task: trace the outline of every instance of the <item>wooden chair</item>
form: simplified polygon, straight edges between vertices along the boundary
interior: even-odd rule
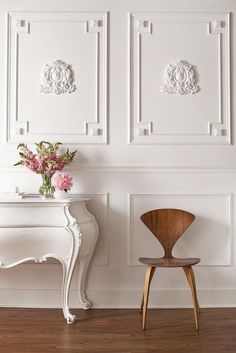
[[[176,258],[172,256],[172,250],[176,242],[193,222],[196,216],[186,211],[177,209],[157,209],[145,213],[140,217],[143,223],[144,223],[160,242],[164,250],[164,256],[161,258],[139,258],[139,261],[147,266],[143,297],[141,307],[141,314],[143,311],[143,318],[142,327],[145,331],[146,318],[150,284],[156,268],[158,267],[171,268],[182,267],[187,278],[188,283],[191,289],[194,309],[196,329],[199,330],[199,315],[200,311],[197,296],[195,280],[192,266],[200,262],[200,258]]]

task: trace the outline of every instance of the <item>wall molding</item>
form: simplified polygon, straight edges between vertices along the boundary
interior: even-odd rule
[[[188,164],[180,163],[176,164],[172,163],[156,164],[152,164],[132,165],[94,165],[80,165],[79,170],[82,172],[90,172],[113,173],[115,172],[120,173],[154,173],[166,173],[171,174],[182,173],[186,174],[213,173],[236,173],[236,165],[212,164]],[[78,170],[77,167],[72,167],[71,170]]]
[[[151,173],[166,173],[170,174],[181,173],[188,174],[211,173],[220,173],[229,174],[236,173],[236,165],[232,164],[231,165],[223,164],[203,164],[167,163],[159,164],[151,163],[149,164],[137,164],[133,165],[119,164],[109,165],[87,164],[80,164],[72,166],[66,167],[65,166],[65,170],[70,171],[84,173],[82,172],[107,173]],[[0,166],[1,173],[26,174],[30,175],[31,173],[24,167],[18,166],[17,168],[12,166]]]
[[[233,195],[227,193],[223,194],[215,193],[197,193],[199,194],[191,193],[173,193],[158,194],[136,193],[128,193],[128,208],[127,206],[128,213],[127,217],[128,221],[128,227],[127,231],[128,235],[128,242],[127,247],[128,251],[127,258],[127,262],[128,266],[133,267],[142,267],[142,264],[132,261],[131,249],[132,247],[132,236],[133,232],[132,227],[132,223],[133,201],[137,198],[165,198],[212,198],[225,198],[227,205],[227,213],[229,229],[229,233],[228,250],[228,258],[224,261],[206,261],[202,260],[196,267],[234,267],[234,261],[233,254],[234,256],[233,241]]]
[[[230,82],[230,13],[203,13],[151,13],[133,12],[128,15],[129,38],[128,45],[128,71],[129,75],[128,92],[128,112],[129,120],[128,127],[129,131],[128,144],[147,144],[151,145],[160,144],[173,144],[181,145],[210,144],[214,145],[231,144],[231,95],[230,91],[231,87]],[[177,132],[170,133],[154,132],[154,126],[156,123],[142,113],[142,98],[143,90],[141,77],[142,75],[142,43],[148,35],[154,35],[153,24],[169,24],[167,23],[194,24],[202,24],[206,30],[206,36],[217,36],[217,42],[218,67],[219,89],[218,116],[212,117],[210,121],[206,122],[206,128],[205,132]]]
[[[163,77],[164,81],[164,85],[159,88],[162,93],[182,95],[189,94],[195,94],[199,92],[200,88],[198,84],[198,73],[196,68],[185,60],[178,60],[173,62],[168,65],[164,71]]]
[[[51,11],[10,11],[7,15],[7,55],[6,59],[7,71],[7,98],[7,106],[5,130],[5,143],[17,143],[21,142],[23,136],[25,142],[29,143],[38,140],[54,138],[66,143],[75,144],[108,144],[107,91],[107,76],[108,66],[107,62],[108,50],[107,36],[108,26],[108,14],[107,12]],[[31,35],[31,28],[34,23],[43,24],[52,22],[65,23],[67,21],[81,23],[84,25],[84,35],[89,36],[93,35],[95,38],[95,65],[95,69],[94,86],[96,90],[95,95],[95,115],[92,117],[88,117],[88,121],[84,120],[81,127],[81,132],[59,133],[45,131],[44,133],[32,130],[30,119],[23,121],[19,114],[18,107],[19,85],[19,62],[20,40],[22,35]],[[81,91],[81,86],[76,90]]]
[[[44,65],[41,71],[41,78],[40,93],[49,94],[56,94],[71,93],[75,91],[77,87],[74,83],[75,80],[73,71],[72,66],[59,59],[45,64]]]

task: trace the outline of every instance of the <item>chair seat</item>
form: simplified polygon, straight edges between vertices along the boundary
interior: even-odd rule
[[[200,259],[198,258],[153,258],[148,258],[143,257],[139,258],[139,261],[144,264],[156,267],[181,267],[194,265],[200,262]]]

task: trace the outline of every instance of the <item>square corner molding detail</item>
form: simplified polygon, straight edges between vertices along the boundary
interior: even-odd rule
[[[142,13],[129,13],[129,132],[129,144],[213,144],[218,145],[231,143],[231,112],[230,89],[230,13]],[[200,88],[196,94],[163,94],[162,89],[165,83],[165,71],[169,63],[187,62],[191,64],[197,74],[196,78]],[[175,78],[180,85],[184,78],[184,72],[178,72],[171,79],[171,84],[175,84]]]
[[[7,31],[7,105],[5,141],[11,143],[17,143],[23,140],[27,143],[31,143],[37,140],[59,140],[64,143],[95,144],[107,144],[107,138],[107,17],[107,12],[72,12],[30,11],[8,12]],[[64,81],[63,92],[72,92],[72,94],[42,94],[42,84],[40,75],[47,63],[64,63],[70,69],[66,70],[71,74],[69,91],[67,72],[63,73]],[[54,69],[50,83],[56,80]]]

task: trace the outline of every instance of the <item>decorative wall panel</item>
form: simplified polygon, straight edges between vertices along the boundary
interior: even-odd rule
[[[76,86],[74,84],[74,75],[71,66],[65,63],[61,60],[57,60],[53,62],[44,66],[41,75],[41,80],[40,93],[55,93],[53,94],[71,93],[76,90]]]
[[[129,199],[130,212],[129,219],[129,265],[139,265],[138,258],[142,256],[147,257],[160,257],[164,255],[161,246],[152,234],[139,219],[142,214],[152,209],[161,208],[173,208],[184,209],[194,214],[196,218],[194,222],[181,239],[176,243],[174,251],[174,256],[179,257],[200,257],[201,261],[198,266],[232,266],[232,236],[233,238],[231,208],[232,204],[231,195],[205,194],[172,194],[160,195],[155,194],[151,195],[145,194],[130,194]]]
[[[6,138],[7,142],[34,142],[38,140],[57,140],[67,143],[107,143],[107,14],[100,12],[34,12],[9,12],[8,17],[7,32],[8,54],[7,62],[8,68],[7,109]],[[54,67],[57,62],[64,63],[64,70],[57,65],[57,70],[49,70],[42,84],[40,75],[43,70],[45,74],[45,65],[54,62]],[[56,95],[50,94],[42,94],[42,91],[49,93],[57,93]],[[71,94],[57,94],[66,92],[71,92]]]
[[[129,96],[130,129],[129,142],[136,144],[226,144],[231,142],[230,119],[230,111],[231,107],[230,100],[230,15],[225,13],[133,13],[129,16],[130,36],[130,47],[129,70],[130,79]],[[169,71],[168,84],[163,80],[167,78],[164,73],[169,64],[174,63],[189,63],[191,67],[191,73],[182,67],[177,70]]]
[[[161,87],[161,92],[171,94],[176,94],[180,95],[187,94],[194,94],[199,91],[199,87],[197,83],[198,79],[198,74],[195,68],[184,60],[180,60],[173,63],[169,64],[164,73],[164,86]]]

